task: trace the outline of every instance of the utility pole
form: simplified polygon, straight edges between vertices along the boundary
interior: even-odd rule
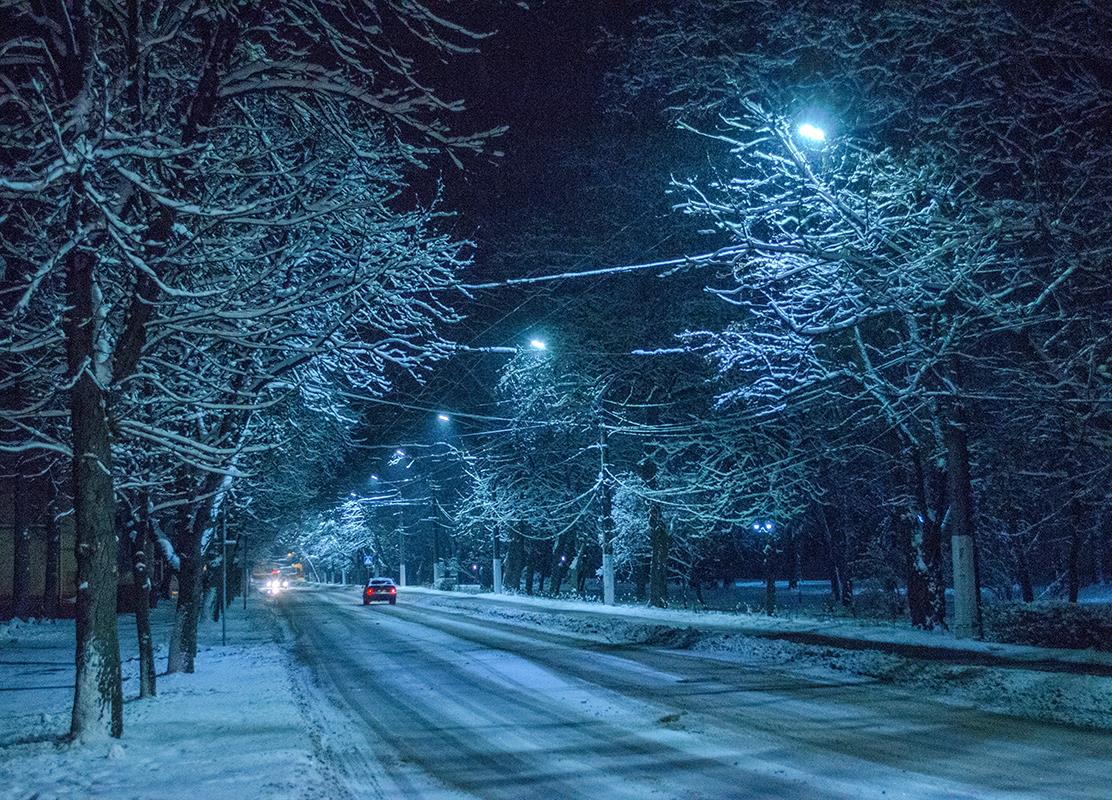
[[[404,588],[407,584],[405,549],[405,536],[401,526],[397,525],[399,556],[399,585]]]

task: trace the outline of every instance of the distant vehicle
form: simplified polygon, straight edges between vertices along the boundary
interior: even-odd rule
[[[275,569],[267,576],[263,582],[262,590],[267,595],[271,597],[276,596],[289,587],[289,579],[281,574],[279,570]]]
[[[363,604],[367,605],[373,602],[387,602],[392,605],[396,604],[397,588],[393,580],[389,578],[371,578],[364,587],[363,594]]]

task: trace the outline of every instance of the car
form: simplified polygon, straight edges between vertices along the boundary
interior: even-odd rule
[[[371,578],[366,584],[363,591],[363,604],[367,605],[373,602],[387,602],[392,605],[396,604],[397,592],[397,587],[394,581],[389,578]]]
[[[278,570],[274,570],[262,583],[262,591],[268,596],[275,597],[285,590],[289,588],[289,580],[281,576]]]

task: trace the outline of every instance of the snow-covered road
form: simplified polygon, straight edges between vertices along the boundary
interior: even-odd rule
[[[292,631],[297,654],[314,673],[331,705],[318,722],[337,783],[352,796],[482,797],[625,798],[1107,798],[1112,781],[1112,735],[957,708],[910,695],[891,686],[850,677],[821,679],[788,670],[641,645],[617,645],[475,616],[438,605],[433,597],[402,593],[397,606],[361,606],[358,588],[291,591],[279,606]]]

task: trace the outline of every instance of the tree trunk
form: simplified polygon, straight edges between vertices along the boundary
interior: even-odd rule
[[[505,568],[504,585],[509,589],[516,592],[520,589],[522,571],[524,567],[525,555],[524,538],[521,532],[516,528],[512,530],[508,550],[508,555]]]
[[[201,502],[190,524],[183,533],[183,540],[177,548],[181,566],[178,575],[178,595],[167,667],[167,673],[184,672],[193,673],[197,646],[197,628],[202,609],[203,594],[202,577],[202,553],[201,544],[211,505],[211,498]]]
[[[1071,480],[1068,522],[1069,528],[1069,545],[1067,559],[1067,578],[1068,600],[1072,604],[1078,602],[1080,587],[1080,564],[1084,538],[1083,534],[1084,524],[1084,506],[1079,498],[1080,488]]]
[[[1097,518],[1094,530],[1098,554],[1097,558],[1098,568],[1098,579],[1102,585],[1107,584],[1112,573],[1112,543],[1107,523],[1108,517],[1107,511],[1103,511]]]
[[[52,477],[48,475],[48,490],[49,496],[45,513],[45,521],[46,543],[43,606],[43,615],[49,618],[57,617],[59,612],[61,553],[61,530],[57,520],[58,506],[57,500],[58,494]]]
[[[599,429],[600,470],[599,477],[599,498],[600,502],[599,541],[602,552],[603,592],[603,602],[607,605],[614,605],[616,601],[616,592],[613,553],[614,522],[612,512],[613,492],[612,481],[609,471],[609,458],[608,433],[605,425],[600,422]]]
[[[836,512],[835,508],[824,503],[820,505],[819,514],[823,529],[823,537],[828,561],[832,594],[834,601],[842,604],[845,608],[850,609],[853,605],[853,589],[852,582],[847,573],[844,537],[839,519],[833,517]]]
[[[582,540],[578,542],[576,553],[569,566],[568,575],[568,580],[578,594],[582,595],[587,571],[585,560],[586,554],[586,542]]]
[[[150,526],[144,505],[138,519],[133,518],[129,520],[132,529],[131,550],[134,613],[135,615],[139,657],[140,698],[154,697],[156,693],[156,685],[153,641],[150,622],[150,597],[152,589],[148,557],[148,546]]]
[[[1025,537],[1019,531],[1018,517],[1013,512],[1007,519],[1008,535],[1012,548],[1016,571],[1016,579],[1020,586],[1021,595],[1023,602],[1030,603],[1034,601],[1034,591],[1027,557]]]
[[[647,498],[648,518],[648,527],[650,546],[649,589],[649,606],[662,608],[667,607],[669,552],[670,545],[668,532],[659,503]],[[641,475],[649,492],[656,488],[656,478],[658,471],[658,466],[651,456],[646,456],[641,463]]]
[[[528,547],[528,552],[526,557],[525,576],[525,591],[527,595],[532,595],[534,591],[535,555],[535,545]]]
[[[913,472],[912,479],[917,508],[914,513],[914,520],[909,523],[906,536],[908,575],[908,608],[913,625],[928,630],[945,625],[945,588],[943,579],[941,545],[941,522],[945,503],[944,490],[946,473],[932,467],[928,475],[917,450],[912,450],[909,456]]]
[[[181,566],[179,573],[179,591],[168,661],[168,672],[194,672],[197,649],[197,630],[208,586],[204,581],[202,542],[214,523],[213,512],[216,496],[224,478],[218,475],[208,475],[200,484],[197,495],[202,499],[198,501],[190,524],[186,526],[184,533],[185,542],[178,549]]]
[[[633,566],[634,597],[640,601],[645,600],[647,593],[647,589],[649,578],[649,564],[642,560],[638,559]]]
[[[954,601],[953,632],[959,639],[980,635],[979,590],[976,565],[972,492],[966,425],[964,416],[959,409],[947,426],[944,433],[947,455],[948,487],[951,533],[951,552],[953,563]]]
[[[216,595],[212,610],[212,620],[214,623],[219,622],[225,608],[224,587],[223,581],[215,581],[215,593]],[[344,580],[342,580],[342,585],[346,585],[346,575]]]
[[[11,614],[13,618],[25,619],[31,616],[30,584],[31,574],[31,530],[29,516],[31,502],[26,493],[30,482],[18,473],[22,466],[17,464],[17,473],[12,482],[12,522],[13,526],[12,591]]]
[[[147,521],[147,536],[145,562],[147,567],[150,590],[147,597],[149,609],[157,609],[163,574],[166,570],[165,560],[161,556],[161,549],[156,543],[154,529],[148,517],[144,517]]]
[[[788,573],[788,589],[793,590],[798,588],[800,577],[800,557],[794,531],[789,528],[785,535],[785,556],[787,561]]]
[[[839,568],[835,559],[833,542],[830,527],[826,519],[826,510],[824,505],[819,515],[823,524],[823,543],[828,569],[829,580],[831,588],[831,596],[834,602],[842,601],[841,577]]]
[[[92,255],[85,250],[76,248],[68,257],[67,276],[68,312],[66,338],[68,363],[73,382],[70,397],[73,473],[75,548],[78,587],[76,613],[76,671],[70,736],[79,740],[107,734],[117,738],[122,732],[122,687],[116,611],[118,576],[111,452],[105,395],[93,372],[97,368],[96,319],[99,312],[95,306]]]
[[[765,594],[765,611],[767,615],[771,616],[775,614],[776,597],[774,565],[774,558],[775,548],[770,538],[763,546],[763,563],[766,593]]]
[[[573,529],[569,529],[559,539],[553,557],[553,564],[551,586],[550,590],[553,595],[558,594],[575,558],[572,553],[576,548],[576,535]]]

